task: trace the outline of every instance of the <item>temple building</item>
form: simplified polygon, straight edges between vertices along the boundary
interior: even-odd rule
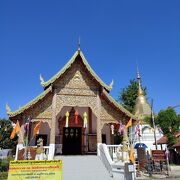
[[[152,110],[150,105],[147,101],[142,88],[141,85],[141,78],[138,70],[137,74],[138,88],[138,96],[136,99],[134,111],[134,113],[133,113],[137,120],[135,122],[134,120],[134,125],[132,127],[132,132],[130,132],[130,136],[133,138],[131,138],[135,145],[136,150],[140,144],[141,145],[145,148],[146,146],[146,150],[150,150],[148,151],[154,150],[156,149],[155,142],[155,138],[158,140],[163,135],[157,127],[156,126],[154,131],[154,128],[144,119],[147,117],[152,118],[152,114],[154,117],[154,113]],[[158,144],[157,149],[161,149],[160,144],[159,146]]]
[[[107,85],[100,79],[89,65],[80,48],[78,49],[66,65],[56,74],[46,82],[41,75],[40,78],[42,87],[43,86],[44,90],[40,95],[19,109],[13,112],[7,106],[7,113],[11,121],[15,123],[18,119],[21,128],[21,132],[19,136],[18,146],[22,146],[24,133],[24,127],[28,118],[30,118],[30,127],[28,141],[30,146],[35,146],[39,137],[43,139],[44,146],[49,147],[49,152],[48,159],[53,159],[55,154],[63,154],[67,155],[72,154],[81,154],[96,153],[97,149],[97,143],[114,144],[114,137],[113,132],[116,124],[126,124],[131,117],[135,121],[135,116],[128,111],[114,100],[109,94],[112,88],[113,84]],[[39,134],[35,137],[33,135],[33,128],[40,122],[42,122],[39,130]]]

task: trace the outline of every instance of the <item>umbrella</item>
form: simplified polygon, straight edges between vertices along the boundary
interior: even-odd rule
[[[144,149],[145,149],[147,148],[146,144],[142,143],[136,143],[134,147],[134,149],[138,149],[140,147]]]

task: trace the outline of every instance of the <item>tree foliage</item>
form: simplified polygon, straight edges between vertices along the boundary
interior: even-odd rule
[[[134,109],[136,99],[138,95],[138,89],[139,85],[137,81],[138,80],[132,79],[134,80],[130,80],[130,84],[126,87],[122,89],[121,90],[119,94],[118,101],[119,102],[128,110],[132,113]],[[142,87],[143,91],[144,91],[144,95],[146,95],[146,87]]]
[[[144,121],[147,125],[148,123],[153,129],[153,124],[152,115],[148,115],[150,116],[145,116]]]
[[[176,138],[175,136],[178,130],[179,130],[180,122],[180,118],[176,113],[174,109],[170,108],[169,108],[165,110],[161,110],[158,114],[156,120],[156,124],[158,124],[161,128],[164,134],[167,138],[168,139],[168,143],[167,144],[169,148],[173,148],[172,147],[176,142]]]
[[[5,149],[13,149],[13,152],[15,152],[15,150],[17,142],[17,135],[12,141],[10,138],[11,133],[13,129],[12,125],[10,120],[2,119],[0,119],[0,148]]]

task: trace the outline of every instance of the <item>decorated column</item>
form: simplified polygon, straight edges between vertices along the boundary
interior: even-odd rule
[[[51,159],[49,160],[53,159],[54,155],[55,147],[55,134],[56,118],[56,107],[57,95],[57,91],[55,88],[54,91],[52,102],[52,118],[51,125],[50,140],[50,144],[49,155],[48,159]]]
[[[101,101],[99,93],[97,96],[97,110],[98,108],[97,113],[97,144],[100,143],[102,143],[101,128],[101,121],[100,117],[101,111]]]
[[[123,143],[122,150],[122,161],[124,162],[128,162],[129,160],[128,145],[129,140],[128,137],[127,132],[127,128],[125,128],[124,131],[123,140],[122,145]]]

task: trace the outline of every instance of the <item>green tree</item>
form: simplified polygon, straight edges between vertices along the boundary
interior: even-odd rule
[[[168,148],[172,148],[173,146],[176,142],[176,138],[175,136],[178,130],[179,130],[180,122],[180,117],[176,114],[175,110],[171,108],[167,108],[166,110],[161,110],[158,114],[155,122],[160,126],[165,136],[167,137],[168,141],[167,143],[168,147]]]
[[[128,110],[132,113],[134,109],[136,99],[138,95],[138,89],[139,85],[137,80],[133,79],[134,80],[130,80],[130,84],[126,87],[122,89],[121,90],[118,97],[118,102],[120,103]],[[142,87],[143,91],[144,91],[144,95],[146,95],[146,87]]]
[[[17,138],[18,140],[17,136],[13,139],[11,141],[10,136],[13,129],[12,125],[10,120],[2,119],[0,119],[0,148],[5,149],[13,149],[14,154],[15,152],[16,145],[17,143]]]

